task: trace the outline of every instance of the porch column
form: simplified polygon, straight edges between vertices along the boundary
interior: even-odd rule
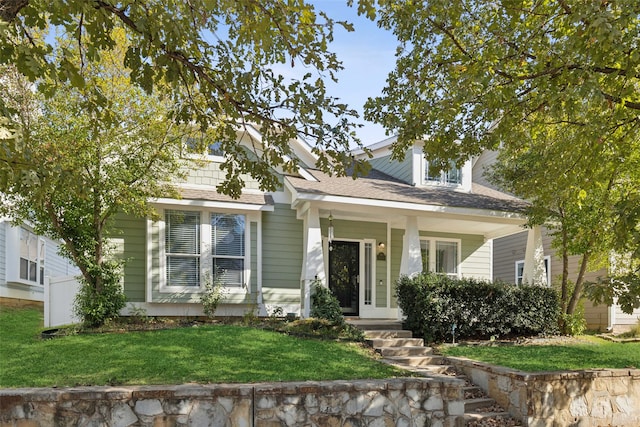
[[[528,230],[528,234],[523,271],[523,284],[547,284],[547,278],[544,263],[544,252],[542,240],[541,230],[539,226],[534,226]]]
[[[312,284],[316,280],[325,283],[325,277],[324,263],[322,249],[322,238],[320,225],[319,212],[317,208],[309,207],[304,214],[303,221],[304,244],[302,270],[301,275],[302,298],[301,317],[308,318],[310,314]]]
[[[422,261],[418,225],[417,216],[411,216],[406,218],[405,234],[403,238],[403,249],[400,270],[400,274],[411,277],[422,272]]]

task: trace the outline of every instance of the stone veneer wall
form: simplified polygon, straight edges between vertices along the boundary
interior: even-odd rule
[[[90,426],[107,425],[111,427],[140,426],[166,427],[175,426],[275,427],[284,426],[360,426],[364,427],[389,426],[412,427],[433,426],[454,427],[462,424],[464,409],[462,380],[453,379],[398,378],[386,380],[313,382],[231,385],[204,385],[192,384],[173,386],[99,387],[85,387],[58,389],[0,389],[0,427],[73,426]]]
[[[514,417],[522,421],[523,425],[528,427],[569,426],[597,426],[636,427],[640,426],[640,369],[614,369],[529,373],[482,363],[468,359],[450,357],[449,361],[468,376],[471,381],[483,389]]]

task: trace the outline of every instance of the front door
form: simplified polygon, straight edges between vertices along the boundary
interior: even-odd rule
[[[329,288],[337,298],[345,315],[358,315],[359,281],[360,268],[359,261],[360,256],[359,254],[360,242],[332,241],[329,253]]]

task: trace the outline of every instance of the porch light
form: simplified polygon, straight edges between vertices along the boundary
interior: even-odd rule
[[[385,246],[384,242],[380,242],[378,245],[377,257],[377,260],[382,260],[382,261],[386,260],[386,257]]]
[[[332,219],[333,219],[332,215],[330,214],[328,218],[329,220],[328,232],[328,236],[329,250],[332,250],[332,242],[334,239],[334,228],[332,223]]]

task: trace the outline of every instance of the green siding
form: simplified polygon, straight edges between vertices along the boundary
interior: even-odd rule
[[[117,215],[116,220],[115,227],[119,232],[112,237],[122,245],[120,255],[125,262],[124,273],[124,292],[129,302],[145,302],[145,296],[146,249],[146,219],[137,218],[126,215]]]
[[[420,231],[421,238],[426,237],[454,239],[460,239],[461,245],[460,274],[464,277],[472,277],[489,280],[491,277],[491,254],[490,243],[484,241],[483,235],[473,235],[435,232],[428,232]]]
[[[390,155],[374,159],[368,160],[374,169],[378,170],[409,184],[412,184],[413,177],[412,154],[411,150],[408,150],[403,161],[393,160]]]
[[[267,295],[273,294],[276,289],[286,289],[299,290],[303,256],[303,221],[296,218],[296,213],[289,205],[277,204],[273,212],[264,212],[262,219],[262,263],[263,267],[262,282],[263,292]]]

